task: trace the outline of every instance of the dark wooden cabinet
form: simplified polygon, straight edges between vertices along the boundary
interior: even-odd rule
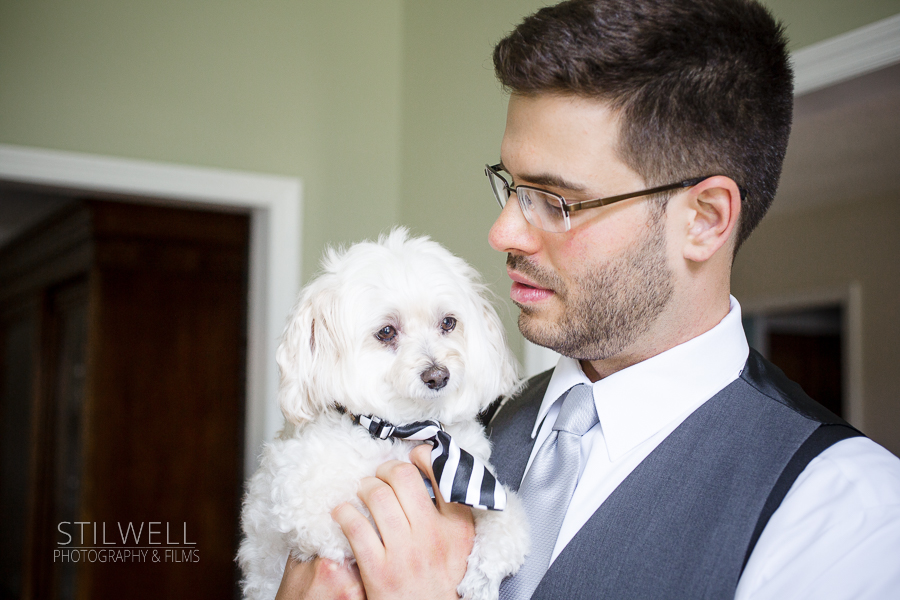
[[[70,207],[0,251],[0,427],[2,458],[0,487],[0,587],[4,598],[229,598],[235,595],[235,564],[241,491],[245,376],[248,216],[119,202],[85,201]],[[86,549],[94,553],[65,560],[59,550]],[[122,561],[124,549],[145,555]],[[134,528],[126,544],[120,536],[130,525]]]

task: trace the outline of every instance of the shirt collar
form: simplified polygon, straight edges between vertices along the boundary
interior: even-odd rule
[[[561,356],[551,377],[532,434],[533,439],[550,408],[565,391],[580,383],[592,385],[595,404],[610,460],[615,460],[665,427],[679,416],[683,418],[739,376],[748,357],[749,349],[742,326],[740,305],[734,297],[730,297],[730,312],[712,329],[686,342],[591,384],[577,360]]]

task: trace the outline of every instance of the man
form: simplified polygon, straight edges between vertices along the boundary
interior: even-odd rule
[[[900,588],[900,461],[817,405],[746,345],[737,301],[729,296],[733,255],[764,215],[774,196],[790,129],[792,78],[781,28],[752,0],[577,0],[540,10],[499,43],[493,56],[498,77],[511,94],[499,164],[485,168],[502,210],[490,233],[491,246],[506,254],[513,301],[520,307],[519,327],[525,337],[564,355],[554,370],[533,378],[521,393],[498,408],[489,425],[499,479],[518,490],[533,524],[534,547],[523,569],[501,587],[501,598],[888,598]],[[414,468],[389,463],[360,490],[385,537],[382,541],[357,511],[344,505],[334,511],[358,558],[359,571],[332,564],[290,565],[285,577],[314,596],[325,589],[378,597],[453,597],[471,541],[471,523],[464,511],[442,504],[432,510]],[[430,475],[424,450],[413,461]]]

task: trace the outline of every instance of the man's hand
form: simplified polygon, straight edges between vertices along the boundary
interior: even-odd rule
[[[467,559],[473,547],[474,523],[470,507],[444,501],[438,491],[430,462],[430,445],[422,444],[409,453],[412,465],[398,461],[391,461],[379,466],[375,476],[361,480],[359,495],[368,508],[378,528],[378,533],[358,510],[346,503],[335,508],[332,514],[348,539],[355,555],[368,600],[397,599],[458,599],[456,589],[465,574]],[[437,497],[437,507],[432,501],[426,489],[419,470],[430,478]]]
[[[365,600],[366,596],[362,584],[358,568],[347,561],[343,563],[337,563],[327,559],[317,558],[313,561],[305,562],[294,561],[289,555],[281,583],[275,600]]]

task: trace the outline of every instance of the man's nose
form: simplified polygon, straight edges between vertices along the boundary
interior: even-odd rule
[[[489,234],[489,242],[492,248],[500,252],[531,254],[537,250],[537,229],[530,225],[526,220],[516,197],[512,195],[491,228]]]

